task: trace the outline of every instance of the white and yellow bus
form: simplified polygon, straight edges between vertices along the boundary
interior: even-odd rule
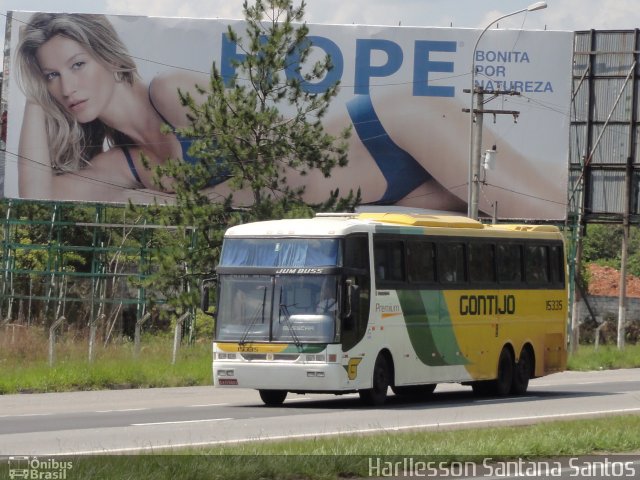
[[[477,394],[522,394],[527,390],[529,379],[565,370],[567,355],[567,296],[563,237],[556,227],[528,225],[485,225],[464,217],[398,213],[320,214],[316,218],[267,221],[235,226],[226,232],[217,273],[218,302],[213,355],[213,377],[215,387],[257,388],[265,405],[281,405],[289,392],[302,393],[320,392],[338,394],[357,392],[368,405],[384,404],[389,386],[397,395],[428,396],[438,383],[456,382],[471,386]]]

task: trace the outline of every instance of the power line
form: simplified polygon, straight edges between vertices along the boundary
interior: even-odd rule
[[[87,175],[82,173],[83,169],[76,171],[66,171],[60,175],[67,175],[72,176],[81,181],[88,182],[96,184],[100,184],[118,191],[125,191],[137,192],[147,194],[147,192],[142,191],[143,189],[132,188]],[[37,161],[22,155],[17,154],[11,151],[3,150],[7,154],[15,158],[16,163],[19,160],[29,162],[29,167],[41,170],[47,169],[51,172],[52,168]],[[149,191],[148,194],[151,197],[163,197],[167,199],[171,199],[176,198],[174,194],[158,191]]]
[[[553,200],[518,191],[497,185],[489,183],[485,183],[484,185],[492,187],[518,195],[538,200],[559,205],[565,206],[568,204],[565,202],[560,202]]]

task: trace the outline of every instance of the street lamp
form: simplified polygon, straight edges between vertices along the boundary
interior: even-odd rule
[[[469,151],[468,202],[468,217],[474,219],[478,219],[479,188],[480,166],[482,129],[481,124],[482,114],[479,115],[476,128],[474,128],[474,101],[475,97],[476,51],[480,41],[487,30],[495,23],[505,18],[525,12],[530,12],[547,8],[547,4],[544,0],[532,4],[525,8],[504,15],[497,18],[487,25],[478,37],[473,49],[472,56],[470,103],[470,128]]]

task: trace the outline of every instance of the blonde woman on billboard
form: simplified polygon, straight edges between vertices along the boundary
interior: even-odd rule
[[[172,192],[171,179],[162,178],[159,186],[154,180],[153,167],[173,158],[196,161],[186,154],[191,142],[177,134],[167,135],[160,130],[164,123],[173,129],[188,125],[187,110],[180,104],[178,89],[195,94],[195,84],[206,82],[208,77],[182,72],[156,76],[148,86],[139,78],[136,66],[126,48],[104,15],[35,13],[23,28],[17,52],[20,83],[27,96],[19,147],[19,180],[20,198],[30,198],[125,202],[129,200],[151,202],[153,193]]]

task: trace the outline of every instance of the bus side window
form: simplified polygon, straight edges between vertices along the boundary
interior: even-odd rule
[[[352,235],[347,237],[345,241],[345,258],[344,263],[345,267],[365,270],[369,271],[369,254],[368,239],[366,235],[362,234],[363,235]]]
[[[344,352],[349,350],[363,338],[366,331],[369,316],[370,304],[371,280],[369,262],[369,246],[367,234],[357,234],[346,237],[345,246],[344,267],[347,272],[346,276],[357,288],[356,300],[358,304],[352,306],[352,317],[342,319],[342,325],[341,340]],[[346,298],[343,298],[343,313],[346,309]],[[345,287],[345,296],[350,294]]]
[[[534,285],[543,285],[549,283],[549,276],[548,247],[544,245],[526,245],[525,266],[525,272],[527,283]]]
[[[435,258],[434,245],[432,242],[420,241],[407,241],[407,270],[408,280],[413,283],[430,283],[435,281]]]
[[[475,243],[471,242],[468,247],[468,255],[469,277],[471,282],[478,283],[491,283],[495,282],[495,249],[493,244],[485,243]]]
[[[564,286],[565,280],[564,250],[562,245],[553,245],[550,250],[551,250],[551,258],[550,256],[551,264],[552,280],[554,284]]]
[[[460,243],[443,243],[437,244],[437,270],[439,282],[447,284],[462,283],[466,282],[465,267],[465,251],[464,244]]]
[[[386,250],[382,246],[378,246],[374,249],[375,269],[375,274],[376,282],[378,283],[386,279],[386,266],[385,268],[386,260]]]
[[[499,282],[504,283],[513,284],[522,282],[523,278],[522,267],[522,246],[518,244],[498,244],[498,260],[497,264],[498,268],[498,278]]]
[[[375,273],[377,282],[405,282],[405,277],[404,243],[400,240],[382,240],[376,239],[374,242]]]

